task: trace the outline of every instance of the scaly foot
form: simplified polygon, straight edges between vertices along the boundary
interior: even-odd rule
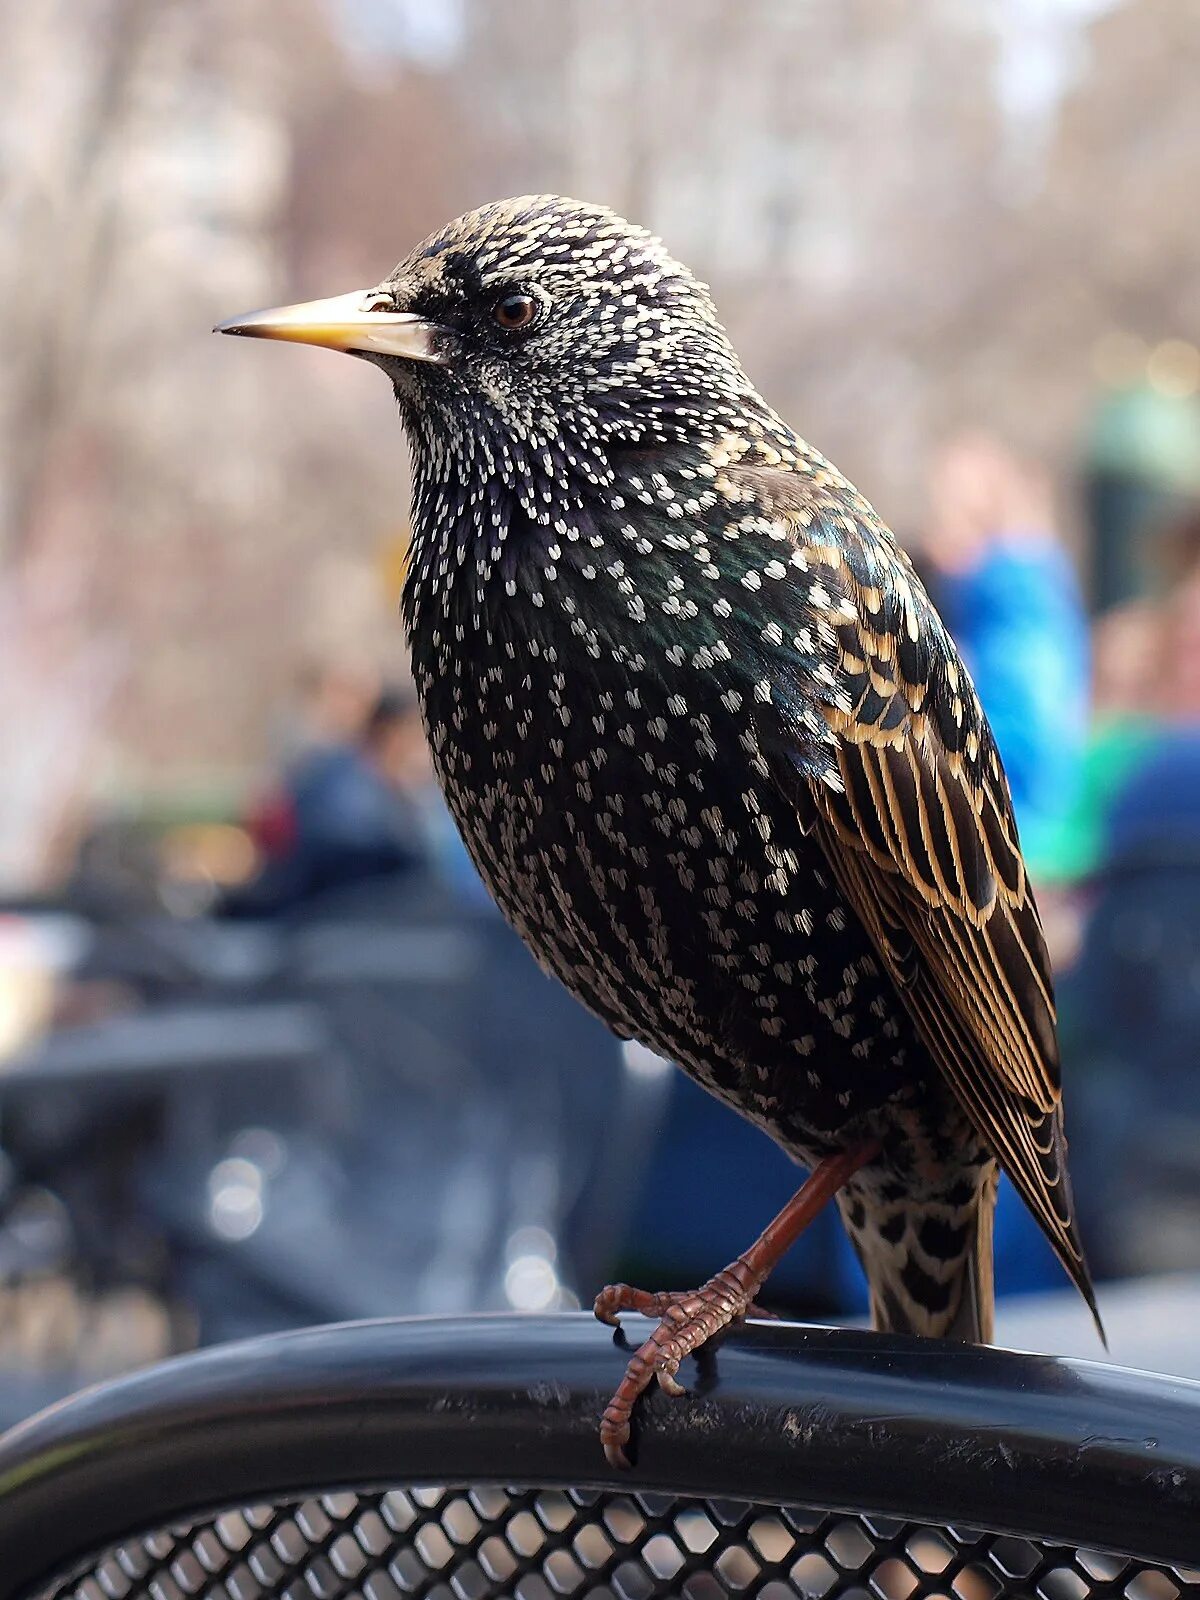
[[[629,1360],[625,1375],[604,1413],[600,1426],[601,1442],[610,1465],[624,1469],[630,1465],[625,1450],[630,1438],[632,1410],[637,1399],[655,1378],[667,1393],[678,1397],[686,1392],[675,1376],[682,1361],[729,1325],[747,1316],[769,1316],[752,1301],[762,1282],[745,1257],[741,1257],[695,1291],[649,1293],[623,1284],[607,1286],[596,1298],[593,1312],[600,1321],[618,1327],[618,1313],[625,1309],[661,1319],[656,1329]]]

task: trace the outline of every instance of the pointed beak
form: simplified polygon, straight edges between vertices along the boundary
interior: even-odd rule
[[[254,312],[219,324],[213,332],[302,343],[348,352],[443,364],[448,361],[453,336],[445,329],[411,313],[369,308],[372,301],[381,299],[378,291],[360,290],[345,295]]]

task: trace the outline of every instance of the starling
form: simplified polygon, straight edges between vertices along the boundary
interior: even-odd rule
[[[616,1284],[596,1299],[603,1321],[630,1307],[662,1320],[633,1358],[600,1427],[609,1461],[624,1464],[634,1400],[653,1378],[674,1394],[681,1360],[752,1306],[767,1273],[817,1209],[834,1197],[868,1278],[876,1328],[987,1342],[993,1326],[991,1232],[998,1171],[1007,1172],[1096,1316],[1067,1176],[1050,966],[997,749],[968,674],[904,553],[866,500],[762,399],[739,363],[706,290],[653,236],[602,207],[539,195],[484,205],[426,240],[374,290],[250,315],[220,331],[326,345],[368,358],[391,378],[413,454],[413,538],[402,606],[429,742],[444,795],[485,884],[539,961],[621,1037],[641,1039],[771,1136],[813,1175],[744,1255],[694,1293],[649,1294]]]

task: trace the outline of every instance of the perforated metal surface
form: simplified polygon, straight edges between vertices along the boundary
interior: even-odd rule
[[[1200,1595],[1200,1571],[1154,1567],[1116,1555],[1069,1550],[964,1528],[934,1527],[882,1518],[645,1494],[476,1487],[467,1489],[421,1488],[357,1495],[340,1493],[294,1503],[238,1510],[185,1527],[156,1531],[107,1552],[84,1571],[43,1591],[38,1600],[491,1600],[554,1600],[646,1600],[665,1595],[687,1600],[782,1600],[795,1596],[864,1600],[996,1600],[1003,1596],[1058,1600],[1173,1600]]]

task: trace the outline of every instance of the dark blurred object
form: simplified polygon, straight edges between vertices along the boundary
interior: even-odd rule
[[[514,934],[490,914],[466,919],[450,904],[393,916],[382,882],[370,896],[364,885],[342,914],[294,924],[283,985],[316,1006],[326,1025],[349,1095],[339,1127],[287,1124],[276,1110],[268,1126],[283,1133],[285,1160],[260,1185],[261,1211],[232,1250],[186,1200],[209,1181],[209,1170],[193,1163],[191,1183],[181,1184],[178,1161],[162,1164],[156,1193],[188,1241],[189,1299],[200,1305],[204,1341],[317,1319],[372,1315],[398,1307],[422,1312],[513,1307],[530,1310],[578,1302],[615,1256],[658,1114],[667,1067],[648,1069],[539,971]]]
[[[1200,1269],[1200,1076],[1197,1072],[1197,1042],[1200,1038],[1200,512],[1191,511],[1168,529],[1157,556],[1166,593],[1116,614],[1125,633],[1108,636],[1097,658],[1103,663],[1111,645],[1126,646],[1119,670],[1106,670],[1108,718],[1094,739],[1088,812],[1079,827],[1094,853],[1091,908],[1078,961],[1060,983],[1065,1069],[1072,1098],[1072,1154],[1079,1209],[1101,1276]]]
[[[446,890],[392,877],[359,882],[286,923],[173,922],[163,917],[98,928],[76,942],[76,977],[140,999],[140,1007],[57,1032],[11,1056],[0,1082],[0,1132],[8,1199],[0,1197],[0,1304],[23,1304],[49,1282],[87,1312],[68,1321],[82,1339],[94,1337],[94,1307],[131,1288],[152,1298],[167,1342],[177,1346],[325,1320],[417,1310],[539,1309],[576,1303],[612,1268],[658,1121],[669,1068],[634,1046],[623,1047],[537,968],[516,937],[489,912],[468,913]],[[0,1408],[11,1418],[46,1396],[34,1387],[53,1367],[62,1393],[85,1380],[86,1349],[66,1333],[36,1360],[0,1345],[0,1367],[18,1365],[25,1376],[15,1392],[0,1379]],[[29,1228],[32,1203],[53,1210],[54,1230]]]
[[[1197,1073],[1197,1042],[1200,1038],[1200,830],[1200,793],[1190,793],[1192,835],[1175,839],[1150,832],[1126,836],[1124,857],[1112,861],[1101,882],[1077,965],[1060,984],[1065,1076],[1073,1108],[1070,1134],[1076,1195],[1095,1270],[1100,1277],[1200,1269],[1200,1077]],[[1200,773],[1200,744],[1188,756],[1194,782]],[[1149,782],[1168,769],[1150,767],[1144,773]]]
[[[95,816],[81,833],[78,848],[61,890],[61,902],[84,916],[102,918],[139,909],[148,913],[160,904],[159,889],[161,866],[153,834],[133,818]]]
[[[1154,589],[1162,535],[1181,508],[1200,493],[1200,407],[1191,393],[1173,394],[1147,383],[1110,394],[1096,409],[1085,446],[1084,494],[1092,547],[1092,601],[1100,613]]]
[[[1160,573],[1166,589],[1160,597],[1109,615],[1098,662],[1104,666],[1106,730],[1119,729],[1124,757],[1106,791],[1102,810],[1104,866],[1125,866],[1151,857],[1160,863],[1176,854],[1191,860],[1200,826],[1200,510],[1199,506],[1178,519],[1165,536],[1160,552]]]
[[[221,1004],[211,991],[205,1003],[170,1002],[56,1032],[7,1061],[0,1082],[0,1134],[7,1164],[10,1197],[0,1218],[0,1300],[6,1313],[0,1351],[0,1405],[21,1409],[28,1380],[54,1378],[65,1393],[105,1371],[115,1371],[192,1342],[198,1308],[189,1304],[178,1231],[147,1186],[159,1160],[175,1167],[181,1198],[196,1153],[219,1148],[227,1130],[286,1109],[283,1120],[329,1124],[339,1093],[318,1013],[293,1003]],[[14,1332],[48,1300],[57,1306],[54,1330],[31,1339]],[[37,1250],[27,1246],[30,1205],[55,1225],[37,1229]],[[136,1294],[137,1314],[111,1314]]]
[[[41,905],[53,904],[104,927],[128,924],[131,918],[163,916],[177,922],[197,918],[208,912],[223,892],[245,883],[257,869],[260,854],[248,830],[229,819],[229,808],[221,797],[190,795],[167,807],[135,806],[126,811],[98,812],[82,827],[74,857],[59,887],[40,896]]]
[[[1080,960],[1061,987],[1066,1059],[1075,1109],[1075,1179],[1082,1212],[1102,1258],[1100,1270],[1118,1274],[1200,1268],[1200,1082],[1195,1055],[1200,1034],[1200,515],[1179,523],[1171,538],[1173,587],[1153,609],[1152,647],[1147,655],[1142,713],[1118,779],[1112,783],[1102,815],[1103,856]]]
[[[1200,865],[1200,720],[1192,724],[1166,729],[1153,739],[1114,798],[1108,820],[1108,858],[1106,876],[1127,875],[1131,870],[1189,868]]]

